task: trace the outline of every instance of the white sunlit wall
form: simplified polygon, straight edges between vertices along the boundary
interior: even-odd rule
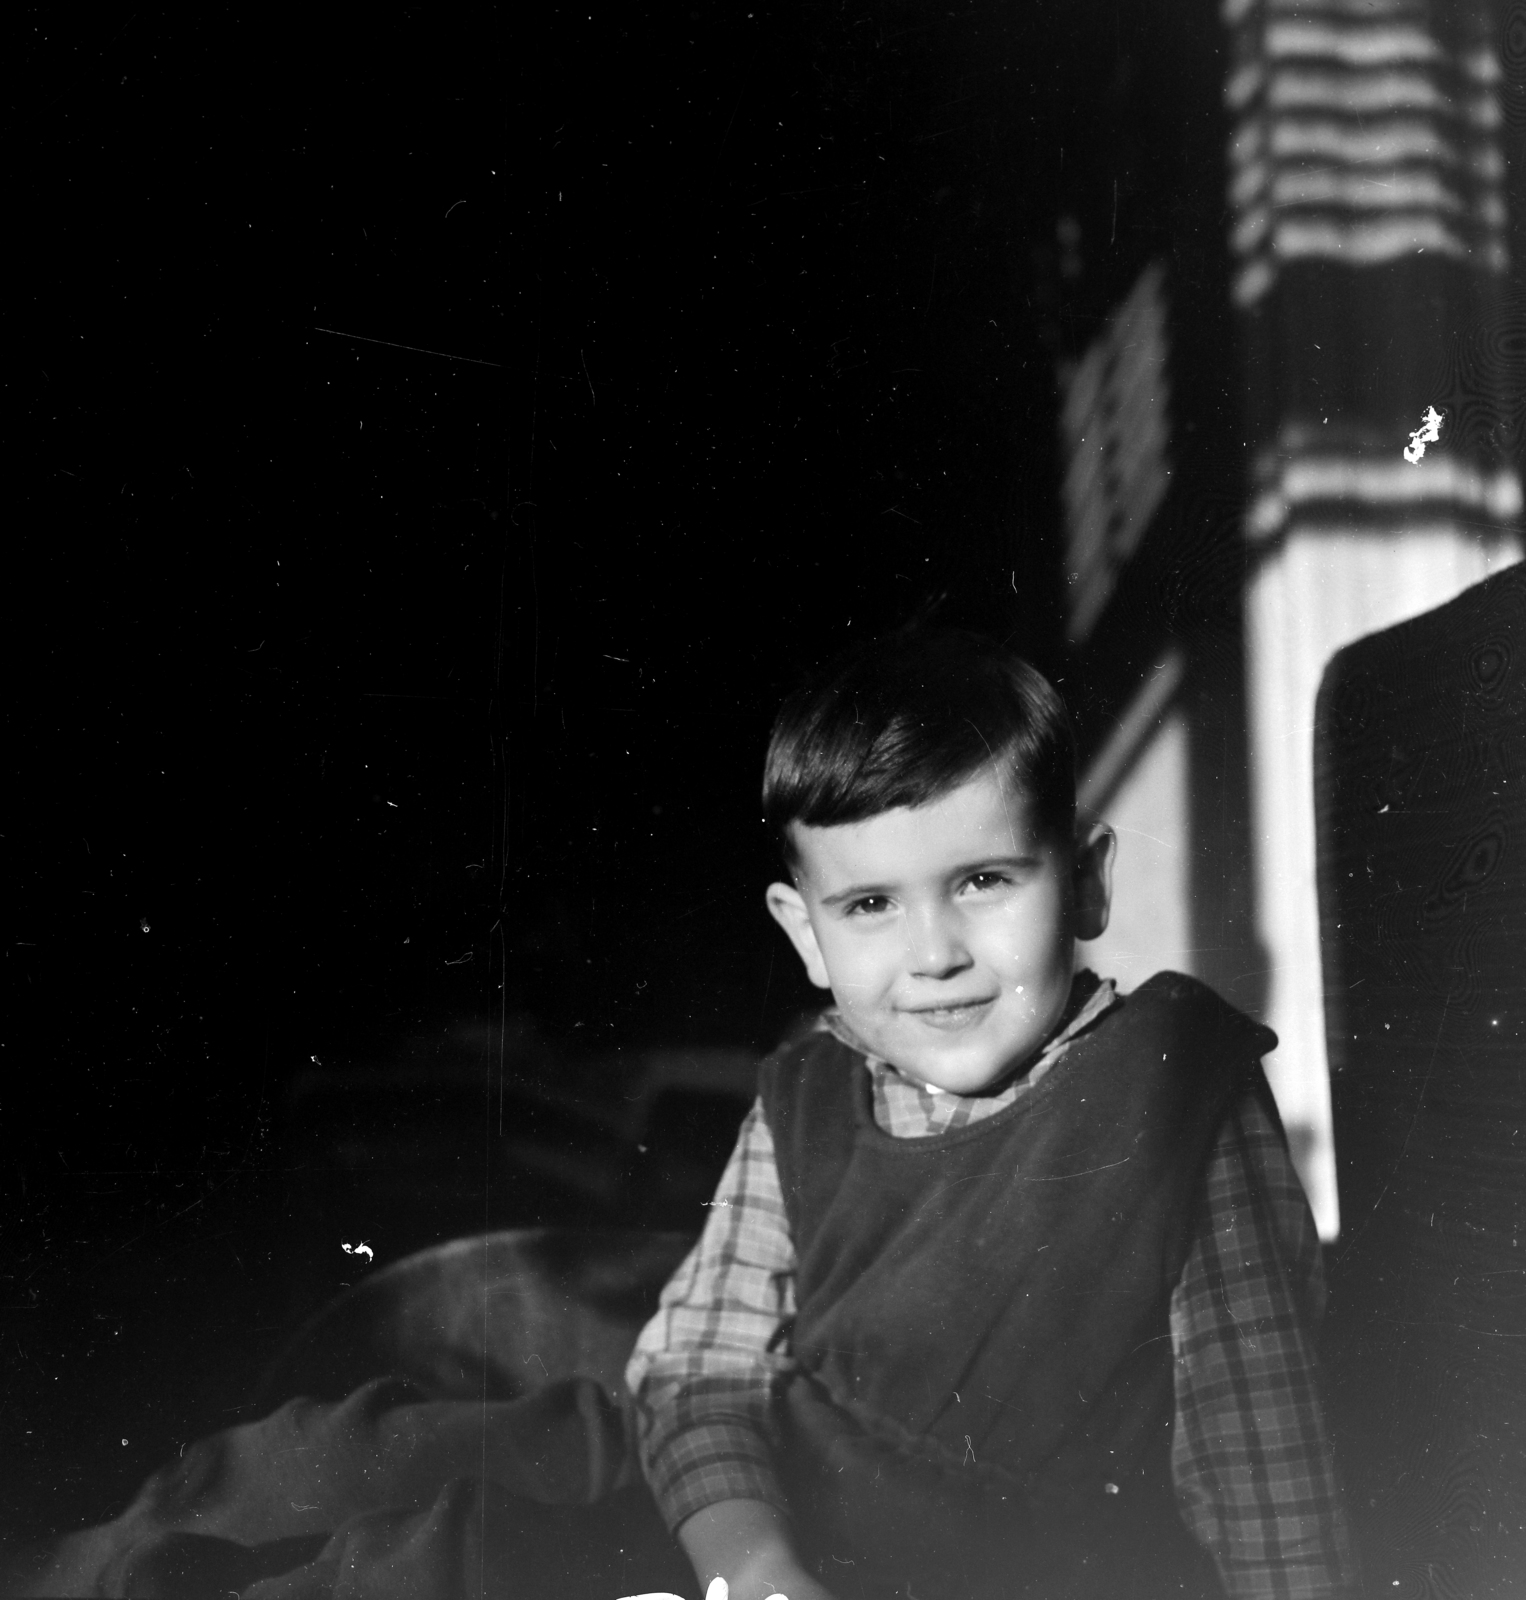
[[[1106,933],[1081,951],[1082,960],[1100,973],[1113,977],[1128,991],[1164,968],[1199,976],[1192,934],[1187,802],[1187,724],[1180,711],[1166,714],[1119,789],[1102,813],[1117,835],[1114,910]]]
[[[1077,799],[1082,811],[1105,819],[1117,834],[1112,915],[1103,936],[1080,947],[1080,961],[1130,991],[1158,971],[1168,969],[1203,977],[1194,947],[1190,850],[1189,729],[1185,712],[1171,701],[1181,682],[1184,658],[1174,652],[1158,666],[1082,778]]]

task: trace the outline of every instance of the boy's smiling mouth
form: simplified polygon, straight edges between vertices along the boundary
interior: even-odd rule
[[[920,1023],[944,1031],[956,1031],[975,1025],[985,1017],[996,1000],[992,997],[916,1007],[909,1006],[900,1008],[903,1014],[913,1017]]]

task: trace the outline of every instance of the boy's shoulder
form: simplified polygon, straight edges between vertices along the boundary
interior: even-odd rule
[[[1217,991],[1203,981],[1181,973],[1164,969],[1121,998],[1120,1019],[1127,1017],[1127,1034],[1133,1048],[1150,1048],[1161,1034],[1188,1038],[1197,1052],[1215,1055],[1261,1058],[1276,1048],[1278,1042],[1275,1033],[1223,998]]]

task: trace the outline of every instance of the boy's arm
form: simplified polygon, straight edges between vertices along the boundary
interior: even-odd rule
[[[797,1559],[787,1516],[771,1503],[746,1499],[735,1499],[715,1503],[691,1515],[678,1530],[678,1539],[694,1567],[702,1590],[717,1576],[727,1579],[729,1600],[765,1600],[778,1593],[790,1600],[832,1600],[830,1593]]]
[[[795,1257],[776,1167],[772,1135],[759,1102],[744,1121],[698,1242],[662,1293],[657,1313],[641,1333],[625,1376],[635,1400],[642,1465],[660,1509],[696,1567],[703,1587],[716,1575],[726,1577],[734,1600],[760,1600],[781,1588],[793,1600],[816,1600],[825,1593],[794,1560],[786,1501],[773,1464],[769,1418],[774,1383],[794,1368],[786,1333],[794,1312]],[[794,1583],[750,1590],[755,1582],[771,1583],[775,1575]]]
[[[1315,1334],[1324,1299],[1319,1240],[1263,1082],[1232,1110],[1209,1161],[1203,1221],[1170,1306],[1177,1381],[1173,1466],[1184,1517],[1199,1542],[1212,1554],[1231,1600],[1334,1600],[1357,1593],[1359,1578],[1324,1420]]]

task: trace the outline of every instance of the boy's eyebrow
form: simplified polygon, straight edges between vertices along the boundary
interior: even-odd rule
[[[1027,853],[986,856],[953,866],[945,875],[950,880],[966,877],[982,871],[997,868],[1024,868],[1037,865],[1042,858],[1036,851]],[[891,893],[896,885],[880,882],[867,882],[848,886],[822,898],[819,903],[826,908],[832,908],[854,899]]]

